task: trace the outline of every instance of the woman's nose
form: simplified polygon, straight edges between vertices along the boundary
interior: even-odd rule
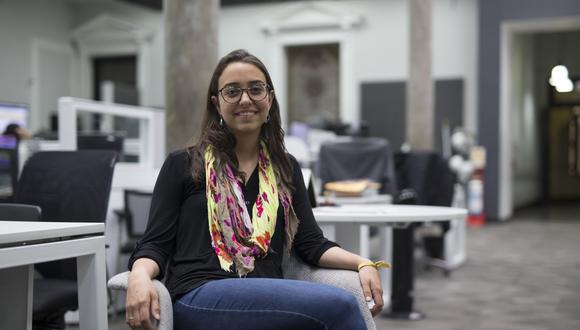
[[[246,104],[251,103],[251,98],[250,98],[247,90],[243,90],[240,99],[240,104]]]

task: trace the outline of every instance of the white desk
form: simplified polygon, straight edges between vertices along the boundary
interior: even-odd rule
[[[467,210],[459,208],[417,205],[351,204],[339,206],[318,207],[313,209],[316,220],[320,222],[337,224],[342,223],[346,223],[374,225],[403,225],[414,222],[419,222],[458,219],[464,219],[467,214]]]
[[[447,207],[412,205],[406,205],[362,204],[358,205],[352,204],[351,205],[319,207],[313,209],[314,216],[319,224],[352,224],[353,226],[370,225],[376,225],[381,226],[380,231],[380,243],[381,259],[386,261],[392,263],[392,244],[393,240],[392,231],[392,227],[405,227],[412,223],[445,220],[455,220],[463,223],[467,213],[466,209]],[[390,270],[386,271],[381,271],[381,280],[383,284],[383,288],[386,307],[390,304],[392,276]],[[326,236],[330,239],[334,239],[331,234]],[[460,251],[466,251],[463,247]],[[466,259],[463,253],[462,259]]]
[[[343,247],[364,257],[370,258],[370,228],[368,225],[350,224],[343,224],[339,225],[331,224],[319,224],[326,237],[330,238],[339,242]],[[317,196],[317,205],[323,205],[326,203],[330,203],[341,206],[348,205],[356,205],[379,204],[384,205],[392,203],[392,196],[387,194],[375,195],[356,197]],[[359,235],[353,235],[356,231]]]
[[[82,329],[91,329],[98,330],[107,328],[107,307],[106,284],[105,251],[104,223],[69,223],[0,221],[0,291],[2,295],[0,299],[0,329],[31,329],[32,323],[32,296],[33,292],[34,264],[43,262],[76,257],[77,267],[80,325]]]

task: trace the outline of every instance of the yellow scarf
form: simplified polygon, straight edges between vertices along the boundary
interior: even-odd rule
[[[287,237],[290,240],[286,244],[291,245],[297,226],[297,220],[292,207],[290,193],[282,186],[279,192],[277,180],[265,142],[261,142],[258,156],[259,192],[250,217],[246,207],[241,184],[234,174],[229,164],[225,165],[224,173],[219,175],[215,167],[215,159],[213,147],[208,146],[204,153],[205,163],[206,187],[209,229],[213,248],[219,260],[221,268],[226,271],[231,271],[234,264],[240,277],[245,276],[254,269],[254,261],[256,257],[262,258],[267,254],[276,225],[278,205],[281,200],[284,208]]]

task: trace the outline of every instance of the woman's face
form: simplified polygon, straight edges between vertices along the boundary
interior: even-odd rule
[[[228,65],[222,73],[218,80],[218,86],[219,94],[216,96],[212,96],[212,101],[225,122],[232,133],[237,137],[250,133],[259,133],[262,125],[267,119],[274,95],[266,84],[266,80],[264,75],[260,69],[252,64],[240,62],[235,62]]]

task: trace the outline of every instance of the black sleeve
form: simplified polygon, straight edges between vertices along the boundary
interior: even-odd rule
[[[294,169],[293,178],[293,182],[295,189],[293,196],[293,204],[294,210],[300,222],[294,241],[294,250],[301,259],[309,264],[317,266],[320,258],[324,252],[330,248],[339,245],[334,242],[330,241],[324,237],[322,231],[319,227],[314,217],[304,182],[303,176],[298,162],[291,156]]]
[[[131,269],[136,260],[143,257],[149,258],[155,261],[159,267],[160,273],[158,278],[163,278],[167,262],[169,258],[173,253],[175,246],[175,239],[178,219],[183,198],[183,188],[182,183],[183,173],[185,173],[188,156],[186,151],[171,153],[166,159],[160,171],[154,188],[148,222],[146,230],[142,237],[137,243],[132,255],[129,260],[129,269]]]

